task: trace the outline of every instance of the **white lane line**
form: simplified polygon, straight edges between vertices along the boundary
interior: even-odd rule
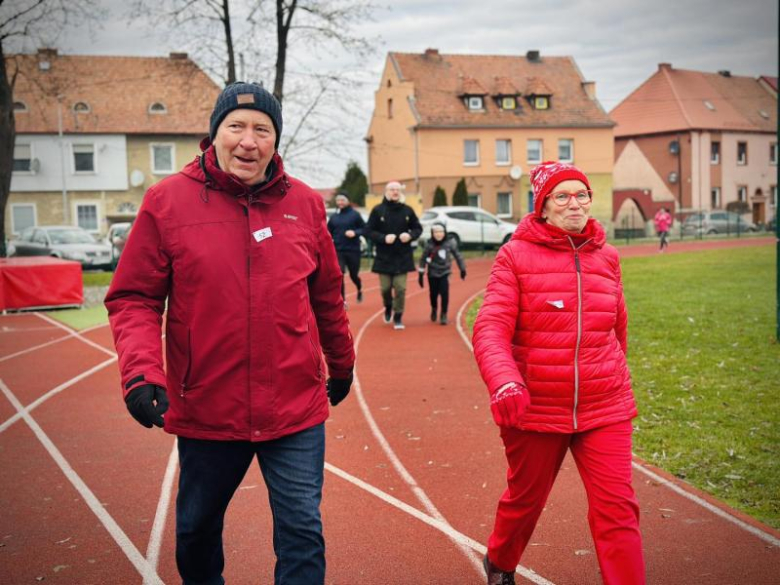
[[[0,357],[0,362],[2,362],[46,347],[63,341],[71,338],[75,337],[75,332],[69,332],[68,335],[58,338],[49,341],[35,346],[30,347],[2,357]]]
[[[152,585],[156,576],[163,534],[171,498],[174,479],[178,464],[178,459],[177,440],[174,438],[173,445],[164,476],[162,485],[160,498],[158,504],[147,550],[148,572],[144,574],[143,585]]]
[[[106,327],[110,324],[107,322],[103,323],[100,323],[96,325],[94,325],[90,327],[79,330],[79,333],[83,334],[86,333],[105,327]]]
[[[640,464],[636,462],[632,462],[632,466],[637,470],[646,475],[655,481],[691,501],[706,509],[712,513],[752,534],[762,540],[776,547],[780,547],[780,539],[760,529],[745,522],[712,504],[700,497],[687,491],[683,488],[655,473],[645,468]]]
[[[727,521],[735,525],[765,541],[775,546],[780,546],[780,539],[758,528],[747,523],[725,511],[713,505],[696,495],[687,491],[683,488],[645,468],[639,463],[632,461],[632,466],[637,470],[651,478],[657,482],[687,499],[699,505]],[[483,293],[485,289],[483,289],[465,301],[458,313],[458,328],[464,341],[473,353],[473,346],[465,333],[460,326],[460,316],[463,311],[479,294]]]
[[[28,413],[33,410],[41,404],[57,394],[79,382],[85,378],[113,363],[117,360],[115,356],[104,361],[63,383],[46,393],[12,416],[0,425],[0,434],[4,431],[19,419],[23,417],[23,413]]]
[[[35,313],[35,315],[44,320],[55,325],[60,328],[72,334],[85,343],[111,356],[116,356],[115,352],[111,351],[100,345],[84,337],[78,332],[41,313]]]
[[[13,393],[1,379],[0,382],[0,389],[14,406],[41,443],[95,515],[136,569],[140,575],[153,575],[152,580],[148,583],[163,584],[155,569],[151,567],[122,529],[106,510],[94,494],[70,465],[65,458],[38,424],[24,408]]]
[[[418,484],[402,463],[379,428],[363,395],[362,388],[359,382],[357,360],[358,351],[361,339],[368,326],[378,317],[383,314],[384,309],[372,316],[365,322],[359,331],[354,343],[356,358],[353,382],[357,399],[360,407],[373,435],[398,473],[407,484],[417,498],[431,515],[442,522],[447,523],[445,517],[441,514],[422,488]],[[468,547],[464,547],[459,541],[454,541],[469,560],[479,574],[483,573],[481,562]],[[407,298],[421,294],[422,290],[407,296]]]
[[[424,513],[389,494],[338,468],[326,462],[325,469],[360,488],[370,493],[378,498],[443,533],[459,545],[473,550],[481,556],[485,555],[487,551],[485,546],[456,530],[446,521]],[[527,579],[539,585],[555,585],[533,571],[518,565],[517,572]],[[480,574],[484,573],[480,566]]]
[[[457,329],[462,339],[472,354],[473,352],[473,346],[469,337],[463,329],[461,316],[468,306],[472,303],[474,299],[483,294],[486,289],[483,288],[476,292],[474,294],[464,301],[457,313],[456,318]]]

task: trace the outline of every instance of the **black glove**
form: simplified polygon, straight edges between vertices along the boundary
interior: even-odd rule
[[[344,400],[349,393],[353,380],[353,374],[350,372],[348,379],[342,379],[328,378],[326,385],[327,395],[332,406],[336,406],[343,400]]]
[[[169,404],[165,389],[161,387],[150,384],[145,384],[135,388],[129,393],[125,399],[126,405],[128,410],[135,420],[145,427],[150,429],[154,425],[162,428],[164,424],[163,414],[168,410]]]
[[[460,271],[460,275],[462,280],[465,280],[467,274],[465,269]]]
[[[418,275],[418,282],[420,287],[423,288],[424,288],[424,276],[422,272],[419,272]]]

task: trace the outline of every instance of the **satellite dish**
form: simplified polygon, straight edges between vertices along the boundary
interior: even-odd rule
[[[140,169],[136,169],[131,172],[130,177],[130,182],[131,186],[136,187],[140,186],[144,183],[145,179],[144,173]]]
[[[35,158],[30,161],[30,171],[34,173],[38,173],[40,170],[40,160],[36,158]]]
[[[522,174],[522,170],[520,166],[516,165],[512,166],[509,172],[510,178],[514,180],[518,180],[521,178]]]

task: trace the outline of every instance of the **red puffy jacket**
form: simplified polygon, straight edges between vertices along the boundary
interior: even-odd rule
[[[150,383],[165,387],[171,404],[165,416],[165,431],[190,438],[225,440],[270,440],[322,423],[328,415],[321,346],[332,378],[348,378],[354,363],[353,345],[341,294],[341,274],[326,223],[322,197],[304,184],[285,175],[280,156],[274,155],[274,177],[254,193],[217,167],[213,147],[181,171],[148,189],[105,301],[117,349],[124,395],[138,385]],[[161,326],[167,300],[166,342],[166,373],[163,368]]]
[[[605,242],[605,233],[596,221],[590,219],[583,233],[574,237],[528,214],[518,227],[511,241],[501,248],[493,265],[484,300],[474,327],[473,346],[479,369],[491,395],[506,382],[519,382],[527,387],[531,403],[520,427],[525,430],[568,433],[582,431],[633,418],[637,413],[626,360],[627,318],[617,251]]]

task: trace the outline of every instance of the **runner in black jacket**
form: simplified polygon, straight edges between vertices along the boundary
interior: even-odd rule
[[[431,227],[431,237],[426,246],[420,259],[418,279],[419,286],[423,287],[423,277],[427,266],[431,308],[431,321],[435,322],[437,318],[437,305],[438,297],[441,296],[441,311],[439,316],[440,324],[445,326],[448,322],[449,278],[452,270],[451,266],[453,259],[457,262],[460,272],[461,280],[466,278],[466,269],[465,262],[457,247],[455,241],[446,238],[446,227],[441,222],[436,222]]]
[[[333,239],[340,267],[343,275],[348,271],[350,278],[357,288],[357,303],[363,302],[362,290],[362,284],[359,274],[361,252],[360,247],[360,237],[364,232],[365,223],[360,213],[351,207],[348,195],[344,193],[338,193],[335,199],[338,210],[329,220],[327,226]],[[342,296],[346,302],[344,277],[342,275]]]
[[[421,236],[422,228],[413,209],[401,202],[401,184],[392,180],[387,185],[385,191],[385,200],[371,211],[364,235],[376,244],[376,254],[373,265],[372,271],[379,274],[381,291],[385,309],[384,320],[386,324],[393,321],[395,329],[404,329],[402,315],[404,310],[407,273],[415,270],[411,242]]]

